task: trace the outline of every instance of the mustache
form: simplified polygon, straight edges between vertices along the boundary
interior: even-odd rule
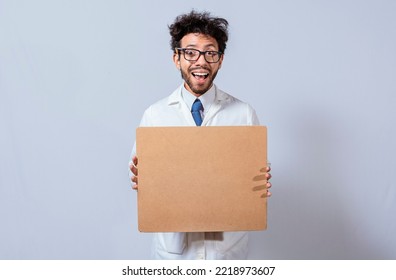
[[[207,70],[207,71],[211,72],[209,68],[207,67],[202,66],[198,67],[193,67],[189,68],[189,71],[203,70]]]

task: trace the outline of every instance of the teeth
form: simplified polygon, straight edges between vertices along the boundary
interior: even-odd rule
[[[209,74],[207,73],[193,73],[194,75],[199,76],[206,76]]]

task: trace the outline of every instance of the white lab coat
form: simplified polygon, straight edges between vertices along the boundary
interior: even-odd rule
[[[247,232],[225,232],[223,233],[155,233],[154,235],[152,252],[155,259],[246,259],[248,246],[248,237]],[[249,105],[220,90],[215,85],[215,98],[213,103],[205,114],[203,119],[202,126],[228,126],[259,125],[259,121],[253,108]],[[141,121],[140,126],[196,126],[190,111],[183,99],[181,93],[183,84],[169,96],[159,101],[152,105],[145,111]],[[134,145],[133,156],[137,148]]]

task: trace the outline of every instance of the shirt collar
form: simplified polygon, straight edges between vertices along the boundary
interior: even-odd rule
[[[214,103],[216,94],[216,86],[213,84],[211,88],[206,92],[199,97],[198,98],[202,103],[204,110],[204,112],[208,112],[212,104]],[[186,89],[183,84],[181,91],[182,98],[184,102],[185,102],[189,109],[191,109],[192,105],[197,98],[196,96],[195,96]]]

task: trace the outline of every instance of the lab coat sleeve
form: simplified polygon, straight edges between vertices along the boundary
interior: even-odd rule
[[[151,126],[150,123],[150,117],[151,107],[149,107],[144,113],[139,125],[140,127],[145,126]],[[134,184],[131,180],[131,179],[133,175],[129,167],[131,165],[133,157],[136,155],[136,141],[135,139],[134,144],[132,150],[132,152],[130,156],[128,168],[128,172],[131,184],[134,185]]]
[[[260,125],[260,123],[255,110],[249,105],[248,106],[248,115],[249,125]]]

